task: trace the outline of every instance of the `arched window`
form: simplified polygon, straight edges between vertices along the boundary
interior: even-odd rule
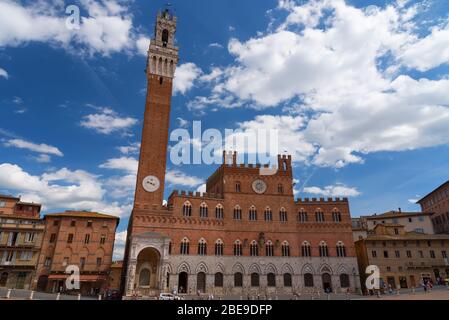
[[[224,215],[224,210],[222,205],[220,204],[218,204],[215,209],[215,213],[216,219],[221,219],[219,220],[223,219]]]
[[[272,212],[270,208],[268,207],[267,207],[264,212],[264,217],[265,221],[272,221],[273,219]]]
[[[278,192],[279,194],[283,194],[284,193],[284,189],[282,184],[278,184]]]
[[[334,223],[335,222],[340,222],[342,221],[341,214],[338,210],[339,209],[334,209],[332,213]]]
[[[256,241],[254,240],[253,240],[250,245],[250,255],[253,256],[257,256],[259,255],[258,250],[258,245]]]
[[[275,287],[276,285],[276,278],[274,273],[268,273],[267,276],[267,286],[270,287]]]
[[[251,206],[250,210],[249,208],[249,220],[253,221],[257,220],[257,211],[255,207],[254,206]]]
[[[217,256],[221,256],[223,255],[223,251],[224,245],[221,239],[218,239],[215,244],[215,255]]]
[[[206,242],[204,238],[200,239],[200,240],[198,244],[198,255],[207,255],[207,246]]]
[[[200,218],[207,218],[208,216],[208,208],[207,204],[203,202],[200,206]]]
[[[150,286],[150,270],[146,268],[145,268],[143,269],[142,269],[139,275],[139,286],[144,287],[146,286]]]
[[[266,256],[273,256],[274,254],[274,247],[272,242],[271,241],[267,241],[265,248],[266,248]]]
[[[240,193],[241,191],[241,184],[240,182],[236,182],[235,185],[235,192]]]
[[[192,205],[188,201],[184,203],[183,208],[183,216],[186,217],[191,217],[192,213]]]
[[[183,255],[188,255],[189,253],[189,240],[186,238],[185,238],[181,241],[180,248],[180,254]]]
[[[241,220],[242,218],[242,210],[240,206],[236,205],[234,209],[234,213],[233,216],[234,220]]]
[[[305,257],[311,257],[311,246],[309,242],[305,241],[304,241],[301,247],[302,256]]]
[[[242,287],[243,285],[243,274],[239,272],[238,272],[234,274],[234,287]]]
[[[350,287],[350,284],[349,275],[345,274],[341,274],[340,277],[340,284],[341,288],[346,288]]]
[[[339,241],[336,246],[337,256],[340,257],[346,257],[346,249],[343,242]]]
[[[241,240],[236,240],[234,243],[234,256],[242,256],[242,251],[243,251],[242,249],[243,247],[241,242],[239,241]]]
[[[323,211],[321,209],[317,209],[317,211],[315,213],[315,217],[317,222],[324,222],[325,220]]]
[[[320,257],[327,257],[329,256],[328,252],[328,248],[327,244],[323,241],[321,241],[319,245],[319,253]]]
[[[279,212],[279,220],[282,222],[286,222],[288,221],[287,210],[286,212],[285,208],[281,208]]]
[[[290,273],[285,273],[283,276],[284,283],[284,287],[292,287],[292,277]]]
[[[257,273],[252,273],[251,276],[251,287],[259,287],[259,274]]]
[[[290,256],[290,250],[289,243],[286,241],[284,241],[281,248],[282,248],[282,256],[286,257]]]
[[[162,32],[162,38],[161,38],[163,45],[163,47],[167,47],[167,46],[169,39],[169,31],[166,29],[165,28]]]
[[[215,274],[214,285],[216,287],[223,287],[223,274],[219,272]]]
[[[308,217],[307,212],[303,209],[301,208],[299,212],[298,213],[298,222],[299,222],[303,223],[308,221]]]
[[[313,275],[309,273],[305,273],[307,274],[304,274],[304,286],[307,287],[314,287],[314,282]]]

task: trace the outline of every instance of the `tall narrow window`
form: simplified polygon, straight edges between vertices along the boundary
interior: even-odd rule
[[[257,211],[255,207],[253,206],[252,206],[249,211],[249,220],[252,221],[258,220],[257,219]]]
[[[315,213],[315,217],[317,222],[324,222],[325,220],[323,211],[320,209],[318,209]]]
[[[279,194],[283,194],[284,193],[284,189],[282,184],[278,184],[278,192]]]
[[[307,212],[303,209],[301,209],[298,214],[298,221],[302,223],[307,222],[308,220]]]
[[[327,244],[323,241],[321,243],[320,241],[319,247],[319,251],[320,257],[327,257],[329,256],[328,252],[328,248]]]
[[[191,217],[192,213],[192,207],[190,203],[191,202],[186,202],[185,204],[184,202],[183,209],[183,216],[186,217]]]
[[[286,257],[290,256],[290,250],[289,243],[286,241],[284,241],[281,248],[282,248],[282,256]]]
[[[286,222],[288,221],[287,210],[286,212],[285,208],[281,208],[279,214],[279,220],[282,222]]]
[[[273,220],[272,213],[271,209],[268,206],[265,210],[264,215],[265,221],[271,221]]]
[[[241,242],[239,241],[241,240],[236,240],[234,244],[234,256],[242,256],[243,247]]]
[[[85,244],[89,244],[90,242],[90,234],[86,234],[85,237],[85,241],[84,242]]]
[[[181,241],[180,248],[180,254],[183,255],[188,255],[189,253],[189,240],[186,238],[185,238]]]
[[[338,258],[339,257],[346,257],[346,249],[343,243],[344,242],[339,241],[337,244],[336,249]]]
[[[241,191],[241,184],[240,182],[236,182],[235,187],[235,191],[238,193],[242,192]]]
[[[224,215],[224,210],[222,205],[220,204],[218,204],[215,209],[215,213],[216,219],[220,219],[219,220],[223,219]]]
[[[304,241],[301,248],[303,258],[304,257],[311,257],[311,246],[309,242],[305,241]]]
[[[257,256],[259,255],[258,250],[258,245],[256,241],[254,240],[253,240],[250,245],[250,255],[253,256]]]
[[[241,207],[237,205],[236,207],[235,205],[233,216],[234,220],[241,220],[242,218],[242,211]]]
[[[207,245],[205,239],[201,238],[198,244],[198,255],[207,255]]]
[[[208,216],[208,207],[206,203],[202,203],[200,206],[200,218],[207,218]]]
[[[269,240],[266,244],[266,256],[270,256],[268,257],[274,256],[274,247],[272,242],[270,241]]]
[[[337,209],[334,209],[332,213],[334,223],[335,222],[340,222],[342,221],[341,214]]]
[[[166,29],[165,28],[162,32],[162,39],[163,47],[167,47],[167,46],[169,39],[169,31]]]
[[[224,245],[222,240],[220,239],[218,239],[215,244],[215,255],[218,256],[222,256],[223,254]]]

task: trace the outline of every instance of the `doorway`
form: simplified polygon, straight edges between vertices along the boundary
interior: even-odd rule
[[[328,273],[324,273],[322,276],[322,280],[323,290],[328,293],[332,292],[332,286],[331,275]]]
[[[181,293],[187,293],[188,283],[188,275],[186,272],[182,272],[179,274],[178,285],[178,292]]]
[[[203,272],[201,272],[197,274],[197,291],[200,291],[200,293],[205,293],[206,285],[206,274]]]
[[[8,278],[8,274],[7,272],[3,272],[0,277],[0,287],[6,287],[7,282]]]

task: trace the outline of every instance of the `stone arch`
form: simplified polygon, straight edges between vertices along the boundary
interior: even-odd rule
[[[277,269],[274,264],[270,263],[265,267],[265,274],[271,273],[278,274]]]
[[[315,272],[313,266],[310,264],[308,263],[304,265],[301,270],[301,274],[312,273],[310,274],[315,274]]]
[[[221,263],[217,263],[215,267],[215,273],[225,273],[225,266]]]
[[[232,272],[233,274],[239,272],[243,274],[245,274],[245,269],[241,263],[235,263],[233,267],[232,268]]]
[[[282,274],[289,273],[293,275],[294,274],[294,270],[292,266],[290,264],[286,263],[282,266],[281,271],[282,269]]]
[[[337,274],[349,274],[349,267],[344,264],[340,264],[337,269]]]
[[[208,274],[208,268],[206,263],[205,262],[201,262],[197,265],[195,273],[197,273],[197,274],[201,272],[203,272],[207,274]]]
[[[319,269],[321,274],[324,273],[328,273],[332,275],[333,273],[332,268],[327,264],[322,264]]]
[[[253,263],[253,265],[252,263],[248,269],[248,273],[250,274],[255,273],[262,274],[260,267],[258,264]]]
[[[178,275],[179,274],[183,272],[188,273],[186,274],[191,274],[191,270],[190,266],[187,262],[183,262],[178,266],[177,271]]]

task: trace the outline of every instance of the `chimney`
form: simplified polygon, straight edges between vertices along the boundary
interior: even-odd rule
[[[400,207],[398,209],[399,214],[400,213],[402,212],[402,211]]]

